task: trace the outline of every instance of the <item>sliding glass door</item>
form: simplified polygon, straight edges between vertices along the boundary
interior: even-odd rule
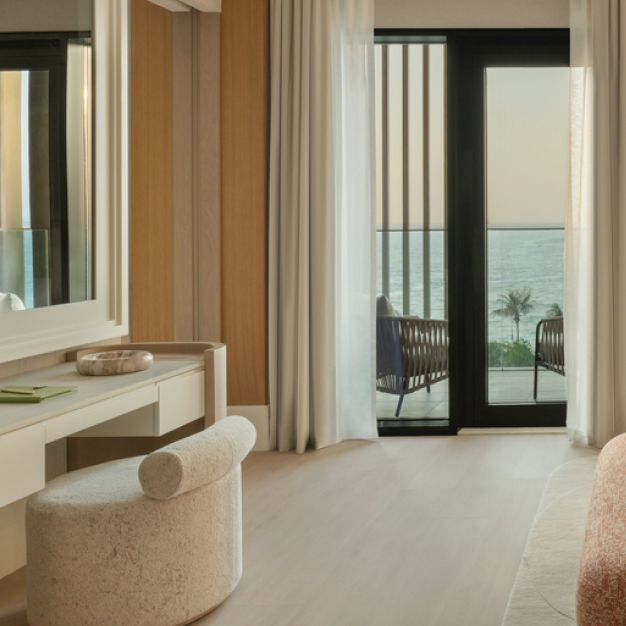
[[[563,255],[563,235],[567,181],[569,104],[569,33],[563,30],[451,31],[386,31],[377,33],[378,251],[378,294],[386,296],[401,317],[421,317],[418,341],[402,320],[397,324],[403,362],[403,383],[408,392],[398,413],[397,396],[378,386],[378,422],[383,434],[455,432],[461,427],[540,426],[565,425],[565,367],[563,349]],[[446,379],[412,392],[406,378],[407,360],[429,360],[428,354],[436,354],[434,368],[445,365]],[[424,319],[445,322],[444,350],[428,353],[428,327]]]
[[[472,334],[461,338],[465,368],[474,374],[458,382],[466,397],[461,425],[478,427],[517,426],[559,426],[565,423],[565,392],[563,338],[563,235],[567,185],[569,109],[569,33],[561,31],[517,31],[458,38],[456,49],[458,62],[455,113],[455,209],[463,235],[458,238],[458,264],[467,258],[466,281],[458,286],[461,301],[471,303]]]
[[[447,252],[446,91],[446,43],[440,40],[427,39],[423,42],[387,43],[382,41],[376,46],[377,152],[377,294],[386,299],[399,316],[395,320],[378,322],[379,378],[377,389],[377,414],[381,430],[418,428],[438,432],[449,429],[449,358]],[[397,357],[397,372],[392,366]],[[393,381],[389,385],[390,370]]]
[[[540,338],[544,327],[563,317],[563,262],[569,128],[569,69],[565,67],[487,67],[485,72],[486,220],[487,244],[487,403],[492,404],[519,404],[550,401],[565,402],[565,379],[559,372],[539,366],[535,380],[535,369],[538,326]]]

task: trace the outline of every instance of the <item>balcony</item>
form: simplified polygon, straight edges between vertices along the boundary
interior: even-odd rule
[[[566,398],[565,377],[539,368],[537,401],[533,398],[535,337],[537,325],[541,319],[559,314],[563,300],[563,258],[564,232],[562,228],[526,229],[489,229],[487,240],[487,312],[488,345],[484,346],[488,367],[488,403],[493,404],[520,404],[554,402],[564,402]],[[386,293],[394,306],[402,314],[437,319],[447,319],[446,231],[408,231],[378,232],[377,293]],[[448,380],[432,385],[430,393],[425,388],[405,397],[400,417],[409,420],[421,419],[428,420],[449,418]],[[379,419],[395,418],[398,396],[378,392],[377,397],[377,415]],[[517,320],[509,299],[521,296],[526,298]]]

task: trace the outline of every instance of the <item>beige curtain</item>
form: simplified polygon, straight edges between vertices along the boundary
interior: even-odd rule
[[[567,423],[571,438],[601,447],[616,435],[626,431],[626,157],[626,104],[626,11],[619,0],[571,0],[571,94],[570,193],[565,236],[565,287],[564,308],[568,412]]]
[[[269,327],[271,431],[279,450],[303,452],[310,445],[319,449],[348,438],[375,436],[374,235],[374,188],[375,140],[373,120],[373,0],[271,0],[271,97],[269,247]]]

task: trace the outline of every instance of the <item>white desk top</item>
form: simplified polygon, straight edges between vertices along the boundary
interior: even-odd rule
[[[170,361],[168,356],[159,355],[160,360],[156,359],[148,370],[124,375],[90,377],[82,376],[76,371],[74,361],[0,380],[0,387],[22,385],[77,386],[78,392],[36,404],[0,404],[0,435],[17,430],[92,404],[96,403],[132,390],[154,384],[162,380],[196,370],[204,369],[204,361],[189,355],[187,360],[175,356]]]

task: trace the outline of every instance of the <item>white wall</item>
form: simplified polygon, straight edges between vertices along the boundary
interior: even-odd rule
[[[380,28],[569,28],[569,0],[375,0],[375,27]]]

